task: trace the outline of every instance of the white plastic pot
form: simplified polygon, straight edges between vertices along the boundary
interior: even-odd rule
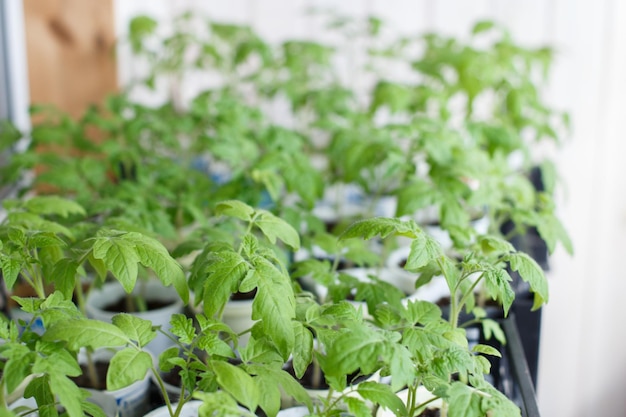
[[[427,284],[415,290],[415,282],[419,277],[417,273],[410,272],[404,269],[402,265],[405,263],[409,255],[411,248],[407,246],[403,246],[391,252],[387,258],[386,264],[387,268],[393,270],[395,275],[408,287],[412,288],[409,298],[411,299],[429,301],[435,303],[445,297],[449,296],[449,290],[445,279],[441,276],[433,277],[431,281]]]
[[[357,382],[350,384],[343,393],[339,392],[333,392],[331,397],[337,398],[347,392],[347,396],[360,398],[359,394],[351,387],[357,385],[362,382],[373,381],[377,382],[380,381],[380,372],[376,372],[367,378],[359,378]],[[319,407],[323,407],[324,401],[328,398],[330,391],[328,388],[320,389],[314,389],[303,387],[312,401],[314,406]],[[281,397],[281,409],[293,408],[297,408],[298,402],[293,398],[283,393]],[[302,408],[306,410],[306,406]],[[295,409],[294,412],[299,413]],[[303,415],[308,415],[308,412]],[[302,413],[302,410],[298,411]],[[322,379],[324,381],[323,376]]]
[[[138,317],[151,321],[154,326],[160,326],[163,331],[168,331],[171,327],[169,322],[173,314],[183,313],[184,305],[182,301],[173,287],[166,287],[158,281],[153,280],[143,283],[138,283],[134,289],[133,294],[143,293],[148,301],[158,301],[170,304],[162,308],[143,312],[132,313]],[[115,282],[104,284],[101,288],[94,289],[89,292],[86,304],[86,308],[88,316],[95,319],[107,322],[111,322],[113,316],[118,313],[104,310],[106,307],[115,303],[127,295],[121,284]],[[158,356],[163,351],[172,346],[173,342],[164,334],[158,333],[156,337],[146,346],[146,349]]]
[[[416,296],[413,281],[397,269],[383,267],[381,268],[351,268],[339,271],[343,274],[346,274],[354,277],[362,282],[366,282],[370,281],[369,275],[375,276],[384,281],[393,285],[402,291],[407,295],[407,299],[412,299]],[[325,302],[328,294],[328,288],[316,282],[315,290],[321,302]],[[356,308],[362,308],[365,314],[369,314],[367,308],[367,304],[362,301],[350,301]]]
[[[184,404],[180,413],[178,417],[198,417],[200,408],[203,404],[203,402],[198,400],[193,400]],[[170,417],[170,415],[167,406],[162,406],[148,413],[143,417]],[[241,416],[243,417],[252,415],[249,411],[242,407],[240,407],[241,411]],[[172,407],[175,408],[178,404],[172,404]]]
[[[181,411],[179,415],[181,417],[198,417],[198,411],[203,401],[193,400],[184,404]],[[153,410],[147,414],[145,414],[145,417],[170,417],[169,411],[166,405]],[[176,404],[172,404],[172,407],[176,407]]]
[[[307,407],[305,406],[297,406],[293,407],[290,407],[282,409],[277,413],[277,417],[305,417],[310,415],[310,413]]]
[[[252,309],[253,299],[248,300],[229,300],[226,304],[222,316],[222,321],[230,327],[237,334],[251,328],[255,322],[252,318]],[[238,342],[239,346],[243,347],[247,344],[250,338],[250,332],[249,332],[239,337]]]
[[[90,392],[91,396],[89,400],[102,408],[106,415],[110,417],[140,417],[146,412],[149,402],[148,393],[150,381],[149,371],[143,379],[123,388],[114,391],[106,390],[99,390],[82,387]],[[100,349],[92,353],[92,360],[95,362],[105,362],[111,359],[115,353],[115,350],[107,349]],[[85,364],[87,357],[84,351],[81,351],[78,358],[80,364]],[[99,377],[104,378],[105,374]]]
[[[430,400],[435,397],[431,393],[422,386],[419,386],[416,393],[417,393],[416,404],[420,404]],[[395,417],[395,415],[392,411],[385,408],[379,407],[376,413],[376,417]],[[408,399],[408,389],[400,391],[396,394],[403,402],[406,406]],[[441,408],[442,404],[441,398],[431,402],[426,408],[431,409],[436,409]]]

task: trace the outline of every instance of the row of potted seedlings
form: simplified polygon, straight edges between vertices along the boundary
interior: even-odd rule
[[[382,275],[383,269],[368,268],[367,278],[337,269],[337,258],[307,259],[287,265],[286,252],[300,249],[299,233],[286,222],[268,212],[235,200],[220,203],[215,210],[234,233],[229,240],[208,242],[194,260],[187,283],[181,267],[157,240],[136,232],[126,232],[100,227],[95,232],[82,222],[70,229],[64,220],[84,213],[76,203],[56,197],[37,197],[21,202],[10,202],[2,231],[2,275],[10,289],[19,280],[30,285],[36,297],[13,297],[32,318],[3,322],[3,393],[10,395],[21,390],[25,398],[33,398],[39,413],[57,413],[60,406],[70,415],[143,414],[148,400],[145,393],[123,390],[132,384],[145,391],[151,377],[162,393],[167,414],[179,416],[186,404],[229,414],[246,415],[260,410],[267,415],[276,415],[283,405],[302,404],[308,413],[331,415],[343,410],[355,415],[370,415],[375,406],[400,415],[414,415],[439,398],[444,415],[510,415],[517,407],[484,380],[490,365],[483,355],[499,355],[498,350],[470,339],[460,320],[464,311],[472,312],[484,328],[497,334],[498,324],[486,316],[479,302],[485,295],[500,302],[505,314],[514,299],[507,268],[519,272],[535,292],[538,306],[547,298],[547,286],[541,269],[532,259],[498,237],[482,235],[462,261],[446,255],[439,244],[413,221],[394,218],[373,218],[355,222],[340,235],[338,247],[353,240],[369,242],[400,236],[411,240],[404,270],[414,272],[414,279],[444,282],[450,302],[445,308],[403,290],[391,277]],[[108,321],[91,318],[84,288],[104,284],[106,277],[113,277],[127,294],[148,289],[148,295],[158,294],[140,276],[138,267],[148,267],[159,280],[158,288],[174,287],[182,304],[189,300],[188,284],[193,291],[194,315],[170,314],[167,327],[135,314],[115,314]],[[235,293],[252,293],[249,327],[234,331],[223,317]],[[89,381],[106,393],[88,395],[78,376],[96,378],[102,348],[113,348],[105,379]],[[310,277],[325,288],[315,293],[301,290],[295,276]],[[165,373],[177,368],[181,385],[174,391],[166,389]],[[310,375],[313,387],[325,385],[324,395],[307,393],[300,381]],[[424,401],[418,401],[424,389],[432,394]],[[166,336],[165,343],[155,343],[157,335]],[[82,275],[92,279],[85,286]],[[97,408],[87,398],[97,401]]]
[[[3,278],[17,306],[2,324],[0,408],[20,415],[35,407],[40,415],[140,416],[149,411],[148,388],[158,391],[165,415],[275,415],[293,405],[304,406],[295,412],[328,416],[340,414],[416,416],[435,405],[443,416],[520,415],[517,406],[489,383],[489,357],[500,353],[474,334],[476,328],[502,339],[496,319],[507,314],[515,298],[510,273],[518,273],[533,293],[535,310],[548,300],[547,283],[539,265],[508,242],[515,233],[535,226],[552,251],[558,242],[571,245],[554,212],[550,164],[544,164],[545,191],[533,190],[522,168],[510,164],[513,156],[531,153],[522,131],[553,138],[553,111],[543,105],[531,80],[537,66],[549,61],[549,51],[521,49],[499,28],[484,22],[475,27],[472,35],[498,38],[486,51],[434,34],[380,46],[378,19],[369,19],[363,33],[374,45],[369,64],[402,63],[419,74],[419,82],[400,84],[378,74],[364,106],[357,93],[340,83],[332,67],[333,47],[292,39],[275,49],[247,27],[210,22],[208,35],[195,33],[188,14],[177,19],[174,33],[159,39],[156,22],[143,16],[132,21],[129,42],[138,57],[150,62],[150,76],[75,120],[56,110],[34,108],[36,120],[27,149],[13,155],[0,180],[10,184],[35,169],[35,180],[4,204],[5,216],[0,228],[0,262]],[[131,98],[133,89],[152,88],[161,78],[180,88],[189,72],[200,70],[225,79],[223,85],[200,93],[185,103],[177,89],[163,106],[147,106]],[[289,103],[291,127],[273,121],[264,109],[284,99]],[[22,134],[5,124],[0,131],[0,148],[17,147]],[[459,123],[447,105],[455,97],[466,96],[466,117]],[[472,106],[482,95],[492,96],[494,104],[486,117]],[[159,319],[148,310],[152,302],[174,301]],[[413,43],[422,42],[426,52],[420,59],[409,52]],[[108,370],[98,370],[100,352],[110,352]],[[478,64],[495,70],[483,78],[473,72]],[[304,387],[307,376],[320,391],[312,393]],[[511,235],[501,233],[504,221],[513,224]],[[22,296],[16,289],[23,284],[33,292]],[[94,382],[88,392],[79,377]],[[165,377],[171,373],[179,379],[172,385]],[[121,306],[106,306],[119,295]]]

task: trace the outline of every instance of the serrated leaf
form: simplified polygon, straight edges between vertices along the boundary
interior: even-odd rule
[[[485,338],[487,340],[491,339],[492,336],[503,345],[506,344],[506,337],[504,332],[500,326],[499,323],[491,319],[483,319],[481,322],[482,327]]]
[[[389,410],[398,416],[404,416],[408,413],[406,407],[402,400],[398,397],[392,387],[388,385],[376,382],[366,381],[357,385],[357,390],[360,396],[367,400],[379,405],[384,408]]]
[[[22,263],[17,259],[7,257],[9,256],[0,258],[0,265],[2,269],[2,277],[4,281],[7,288],[12,289],[16,282],[18,277],[21,270]]]
[[[193,323],[192,319],[183,314],[174,314],[170,320],[171,327],[170,331],[177,337],[181,343],[186,344],[191,344],[196,336],[196,330]]]
[[[82,394],[80,390],[73,381],[63,375],[57,374],[50,374],[50,386],[53,387],[53,391],[59,399],[59,401],[70,417],[83,417],[82,404]]]
[[[29,244],[35,247],[40,248],[55,247],[53,246],[63,247],[67,246],[65,242],[59,237],[56,234],[48,232],[35,232],[29,235]]]
[[[572,255],[574,251],[572,241],[563,225],[557,217],[550,213],[542,213],[539,217],[540,221],[538,222],[537,229],[541,237],[547,244],[549,253],[552,254],[556,248],[557,243],[561,242],[568,254]]]
[[[483,284],[489,296],[501,302],[505,317],[506,316],[515,298],[515,294],[509,283],[512,279],[504,269],[490,269],[482,273],[484,279]]]
[[[287,372],[281,369],[277,369],[271,366],[261,365],[250,365],[248,369],[251,374],[255,375],[254,380],[259,388],[260,396],[260,407],[269,415],[277,413],[280,406],[281,392],[279,388],[298,402],[306,405],[312,411],[312,402],[310,396],[301,384],[297,381]]]
[[[181,266],[170,255],[166,248],[158,240],[133,231],[120,236],[119,238],[133,243],[135,251],[141,264],[153,270],[163,284],[167,286],[173,284],[182,301],[187,304],[189,297],[189,290],[187,286],[187,281]]]
[[[93,257],[102,261],[105,266],[122,285],[124,289],[127,293],[131,293],[136,283],[138,272],[138,263],[140,258],[136,251],[133,243],[128,241],[111,236],[99,236],[95,241],[93,245],[92,252]]]
[[[55,289],[61,292],[67,300],[71,298],[75,288],[78,263],[68,258],[62,258],[54,264],[50,279],[54,284]]]
[[[70,215],[74,214],[81,215],[86,215],[85,209],[75,201],[66,199],[58,196],[51,195],[49,196],[36,196],[26,201],[24,205],[30,212],[42,215],[57,215],[66,218]]]
[[[518,272],[520,276],[524,281],[529,283],[531,289],[535,294],[535,299],[532,309],[536,310],[544,304],[548,302],[549,295],[548,284],[542,269],[531,257],[526,254],[518,251],[517,253],[511,254],[508,258],[512,270]]]
[[[254,223],[260,228],[263,234],[274,244],[278,238],[294,250],[298,250],[300,247],[300,239],[296,230],[288,223],[280,218],[275,216],[271,213],[263,210],[259,210],[259,215],[255,219]]]
[[[225,215],[237,218],[246,221],[251,221],[255,211],[252,207],[240,201],[234,200],[227,200],[229,201],[224,201],[217,204],[215,209],[216,215]]]
[[[415,224],[411,222],[406,222],[396,218],[384,218],[383,217],[360,220],[349,226],[339,237],[340,240],[355,238],[361,238],[367,240],[379,235],[383,239],[393,234],[396,235],[410,237],[415,237],[416,234],[420,234],[419,230]]]
[[[82,372],[75,357],[66,350],[57,350],[44,357],[40,357],[33,366],[33,373],[42,373],[63,375],[75,377],[80,375]]]
[[[111,391],[117,390],[128,386],[137,381],[143,380],[146,374],[153,364],[152,359],[149,353],[136,350],[138,349],[129,347],[116,352],[111,359],[106,378],[107,389]]]
[[[13,393],[16,388],[30,375],[32,374],[31,368],[34,360],[34,354],[31,353],[29,349],[23,348],[23,355],[19,356],[15,354],[12,354],[10,360],[7,360],[4,366],[3,372],[3,376],[6,385],[7,393]]]
[[[301,379],[312,360],[313,356],[313,336],[310,330],[309,330],[299,321],[293,321],[294,331],[294,344],[292,362],[295,374],[297,378]]]
[[[112,317],[112,323],[125,333],[128,338],[137,342],[140,347],[146,346],[149,342],[155,338],[157,333],[153,330],[152,323],[148,320],[143,319],[130,314],[120,313]]]
[[[439,243],[425,233],[418,233],[411,243],[411,249],[406,262],[404,269],[414,272],[425,266],[432,261],[433,261],[442,256],[443,252]]]
[[[158,367],[161,371],[165,372],[169,372],[170,370],[174,368],[175,364],[173,363],[175,359],[181,359],[179,355],[180,355],[180,348],[177,346],[172,346],[159,354],[158,359]]]
[[[498,357],[502,357],[500,352],[495,348],[493,346],[481,344],[477,344],[472,348],[472,352],[484,354]]]
[[[42,417],[54,417],[58,416],[55,403],[56,402],[54,394],[51,389],[48,374],[32,379],[24,391],[24,398],[34,398],[38,407],[38,415]]]
[[[226,362],[218,361],[211,361],[210,366],[215,372],[219,386],[234,397],[237,401],[251,410],[255,410],[259,402],[260,395],[259,390],[252,377],[240,368],[232,365]]]
[[[482,417],[486,414],[481,410],[480,396],[468,386],[459,382],[454,382],[448,391],[448,396],[446,400],[449,405],[449,417]]]
[[[369,406],[363,401],[357,398],[346,396],[344,399],[344,403],[347,405],[349,414],[356,417],[371,417],[372,413]]]
[[[412,300],[407,303],[406,310],[407,319],[410,323],[415,324],[419,323],[421,324],[425,324],[439,320],[442,316],[441,308],[434,303],[422,300]]]
[[[223,251],[222,252],[210,254],[208,264],[203,272],[206,274],[206,278],[201,280],[205,289],[203,299],[204,312],[206,316],[212,317],[221,310],[233,293],[237,292],[240,283],[249,271],[250,266],[243,257],[235,252]]]
[[[260,258],[255,262],[254,269],[255,278],[258,284],[257,291],[253,304],[252,319],[257,320],[261,319],[264,331],[276,345],[285,360],[294,347],[294,330],[292,321],[295,317],[295,298],[289,277],[279,271],[274,265],[264,258]]]
[[[235,356],[231,347],[221,338],[216,334],[212,334],[202,334],[198,339],[197,346],[209,355],[227,357],[231,358]]]
[[[505,253],[514,252],[515,250],[512,244],[505,240],[498,237],[488,235],[490,236],[481,236],[478,238],[478,242],[482,250],[485,254],[489,254],[494,252]]]
[[[130,341],[122,330],[112,324],[96,320],[86,319],[73,319],[56,322],[43,334],[43,339],[49,341],[63,340],[67,342],[72,350],[77,350],[82,347],[90,347],[94,349],[105,347],[114,347],[123,346]]]
[[[323,369],[327,376],[341,377],[352,373],[358,370],[366,374],[372,373],[376,370],[379,356],[383,355],[386,342],[385,337],[380,333],[369,330],[363,327],[358,327],[339,335],[328,349],[327,355]]]

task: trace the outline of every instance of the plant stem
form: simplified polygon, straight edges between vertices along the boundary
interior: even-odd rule
[[[160,390],[162,394],[170,416],[176,415],[173,413],[171,402],[168,395],[163,381],[159,371],[152,364],[151,369],[156,380]],[[182,400],[182,394],[181,397]],[[178,401],[181,402],[183,401]]]
[[[100,379],[93,359],[92,352],[88,349],[86,349],[87,365],[87,375],[90,383],[94,389],[98,389]]]
[[[319,388],[321,384],[321,381],[322,371],[318,361],[313,358],[313,359],[312,363],[313,367],[312,386],[315,388]]]

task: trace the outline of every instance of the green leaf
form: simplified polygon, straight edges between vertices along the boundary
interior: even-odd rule
[[[501,253],[505,253],[514,252],[515,250],[511,243],[501,238],[494,236],[489,235],[487,236],[482,236],[478,238],[478,242],[484,254],[490,254],[494,252]]]
[[[76,278],[78,267],[78,263],[72,259],[66,258],[62,258],[53,265],[51,280],[54,284],[55,289],[61,292],[66,299],[71,299],[73,293],[76,285]]]
[[[505,316],[506,316],[515,298],[515,294],[510,284],[511,278],[507,272],[503,269],[492,268],[482,273],[484,279],[483,283],[488,295],[494,299],[499,300],[502,304]]]
[[[56,401],[54,393],[52,391],[50,384],[50,376],[46,375],[41,376],[33,379],[27,386],[24,392],[24,398],[35,398],[38,408],[38,415],[42,417],[55,417],[59,415],[56,409]]]
[[[126,387],[137,381],[143,380],[147,372],[153,365],[152,358],[149,353],[136,350],[138,349],[129,347],[116,352],[111,359],[106,378],[107,389],[113,391]]]
[[[294,346],[294,329],[292,321],[295,317],[295,298],[289,277],[284,274],[269,261],[263,258],[256,258],[254,265],[254,275],[259,287],[253,303],[252,319],[257,320],[261,319],[263,328],[268,337],[274,342],[285,360]]]
[[[295,342],[293,350],[293,355],[292,362],[296,377],[301,379],[312,360],[313,350],[313,336],[310,330],[308,330],[300,321],[293,321],[294,331],[294,338]]]
[[[63,375],[75,377],[80,375],[82,372],[75,357],[66,350],[62,350],[57,347],[56,351],[49,352],[48,356],[40,356],[33,366],[33,373],[43,373]],[[45,344],[41,344],[37,347],[40,349],[45,350]]]
[[[535,299],[532,310],[535,310],[539,308],[548,301],[548,283],[542,269],[531,257],[524,253],[518,252],[509,255],[508,259],[512,270],[517,271],[522,279],[530,284],[531,289],[535,294]]]
[[[132,242],[140,263],[145,266],[152,269],[164,285],[173,285],[183,302],[188,304],[189,295],[189,291],[184,273],[179,263],[172,258],[166,248],[158,240],[133,231],[120,236],[120,239],[127,241]]]
[[[6,385],[7,393],[13,393],[16,388],[30,375],[32,374],[31,367],[34,360],[34,354],[30,352],[31,351],[24,346],[20,354],[15,349],[9,360],[6,361],[3,371],[3,375]],[[6,353],[2,356],[6,357]]]
[[[82,409],[82,402],[83,396],[81,391],[72,380],[63,375],[57,374],[50,374],[50,386],[52,387],[52,391],[57,395],[62,406],[63,406],[70,417],[81,417],[84,415]]]
[[[471,33],[475,35],[477,34],[488,31],[493,28],[495,27],[495,26],[494,22],[490,21],[480,21],[476,23],[472,29]]]
[[[451,387],[448,391],[448,398],[446,399],[449,405],[449,417],[483,417],[485,414],[481,408],[480,396],[470,387],[460,382],[453,382]]]
[[[225,215],[243,220],[248,222],[252,221],[253,216],[255,212],[254,208],[240,201],[234,200],[230,200],[228,201],[224,201],[217,204],[215,209],[216,215]]]
[[[293,398],[298,402],[306,405],[312,411],[312,404],[311,397],[300,383],[294,379],[292,375],[282,369],[278,369],[271,366],[263,365],[251,365],[247,368],[251,374],[255,375],[254,380],[259,388],[260,396],[260,406],[268,415],[272,415],[278,412],[280,406],[281,392],[280,388],[288,395]]]
[[[4,281],[7,288],[12,289],[16,282],[22,267],[22,264],[20,260],[9,257],[2,256],[0,259],[0,265],[2,269],[2,277]]]
[[[125,333],[128,338],[137,342],[140,347],[146,346],[151,340],[153,340],[157,333],[152,327],[152,323],[148,320],[143,319],[130,314],[120,313],[113,316],[112,323]]]
[[[494,320],[490,319],[482,319],[481,323],[483,330],[484,335],[486,340],[490,340],[492,336],[503,345],[506,343],[506,337],[504,332],[500,326],[499,323]]]
[[[231,358],[235,356],[232,349],[229,344],[224,341],[218,334],[205,333],[199,337],[197,342],[197,346],[209,355],[227,357]]]
[[[355,238],[361,238],[367,240],[379,235],[383,239],[393,234],[395,235],[411,237],[421,234],[419,229],[415,223],[411,221],[404,221],[394,218],[371,218],[358,221],[349,226],[339,237],[340,240]]]
[[[392,378],[391,383],[392,390],[396,391],[405,386],[414,384],[416,376],[416,370],[413,359],[410,352],[407,347],[396,344],[392,344],[385,350],[387,351],[389,366]]]
[[[259,390],[252,377],[240,368],[223,361],[211,361],[210,366],[214,371],[216,375],[219,386],[233,396],[239,402],[251,410],[255,410],[259,402],[260,395]]]
[[[82,347],[90,347],[94,349],[105,347],[116,347],[123,346],[130,341],[122,330],[112,324],[90,319],[71,319],[54,323],[43,335],[43,339],[49,341],[63,340],[67,342],[72,350],[77,350]]]
[[[539,234],[545,241],[548,247],[549,253],[553,253],[556,248],[557,243],[561,242],[568,254],[572,255],[574,250],[572,242],[564,226],[557,217],[550,213],[540,213],[539,220],[537,227]]]
[[[406,407],[402,400],[398,397],[390,385],[369,381],[361,382],[357,387],[357,391],[363,398],[381,406],[382,407],[389,410],[398,416],[404,416],[408,413]]]
[[[346,405],[347,405],[349,414],[356,417],[370,417],[372,414],[370,407],[363,401],[357,398],[346,396],[343,400]]]
[[[254,223],[260,228],[263,233],[270,241],[273,245],[278,238],[294,250],[298,250],[300,246],[300,239],[296,230],[287,222],[267,211],[263,210],[258,210],[259,215],[255,218]]]
[[[444,254],[439,243],[425,233],[418,233],[411,243],[411,249],[405,265],[404,269],[414,272],[425,266],[432,261],[436,260]]]
[[[493,346],[481,344],[477,344],[472,348],[472,352],[484,354],[498,357],[502,357],[500,352],[495,348]]]
[[[25,206],[30,212],[41,215],[57,215],[66,218],[69,216],[74,214],[79,215],[86,215],[85,209],[79,204],[77,202],[60,197],[50,195],[52,196],[37,196],[30,199],[25,202]]]
[[[327,376],[341,377],[352,373],[358,370],[365,374],[373,373],[378,367],[378,358],[383,354],[386,343],[385,337],[380,333],[361,327],[357,327],[341,334],[336,338],[328,350],[323,370]]]
[[[425,324],[437,321],[442,317],[442,312],[439,306],[431,302],[420,300],[410,300],[406,307],[406,313],[408,321],[412,324]]]
[[[191,344],[196,336],[196,330],[193,323],[193,320],[183,314],[174,314],[170,320],[171,327],[171,331],[174,335],[178,337],[179,341],[184,344]]]
[[[202,281],[204,289],[203,300],[204,314],[209,317],[213,317],[217,312],[221,311],[231,295],[237,291],[240,283],[249,271],[250,266],[243,257],[235,252],[225,251],[216,253],[212,253],[207,256],[208,264],[203,272],[207,276]]]
[[[135,249],[134,242],[128,241],[112,236],[98,236],[94,242],[92,252],[94,258],[103,261],[104,265],[121,284],[127,293],[131,293],[136,283],[138,272],[138,263],[140,258]]]

